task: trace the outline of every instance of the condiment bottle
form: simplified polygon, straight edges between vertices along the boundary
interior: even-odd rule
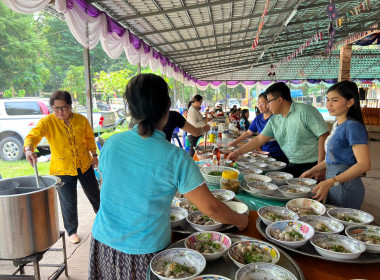
[[[218,166],[218,162],[217,155],[213,155],[212,164],[212,166]]]
[[[225,170],[222,174],[222,178],[220,182],[220,187],[221,189],[225,189],[233,191],[234,193],[238,193],[239,189],[238,171],[229,170]]]

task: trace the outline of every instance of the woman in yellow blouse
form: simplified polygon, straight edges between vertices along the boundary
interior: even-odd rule
[[[25,139],[24,150],[27,159],[32,166],[37,162],[37,157],[34,150],[43,137],[46,137],[50,145],[51,153],[50,174],[59,177],[65,183],[61,188],[57,188],[60,200],[62,214],[65,228],[68,234],[70,243],[79,243],[80,240],[77,234],[78,223],[77,202],[77,180],[79,180],[86,195],[91,203],[95,213],[98,211],[100,202],[99,187],[95,176],[94,169],[98,164],[98,160],[94,135],[91,127],[86,117],[72,112],[72,102],[71,95],[65,91],[56,91],[50,98],[50,104],[55,114],[50,114],[39,121],[36,127],[32,129]]]

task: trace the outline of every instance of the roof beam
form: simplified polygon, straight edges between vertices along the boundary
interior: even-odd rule
[[[124,21],[134,19],[146,17],[156,16],[164,14],[177,13],[182,11],[186,11],[194,9],[198,9],[206,7],[208,7],[216,5],[222,5],[228,3],[235,2],[238,0],[218,0],[220,1],[210,2],[206,2],[202,4],[198,4],[186,6],[184,6],[176,8],[163,10],[159,10],[155,12],[147,13],[143,14],[139,14],[117,18],[116,20],[120,21]]]
[[[211,22],[202,23],[202,24],[184,26],[172,29],[157,30],[157,31],[148,32],[137,34],[138,36],[142,36],[155,35],[153,34],[172,32],[178,30],[190,29],[207,26],[231,22],[232,21],[240,21],[245,19],[249,19],[257,17],[257,18],[261,17],[262,12],[258,12],[258,13],[246,15],[247,16],[232,18]],[[289,8],[287,9],[281,9],[273,11],[268,11],[268,16],[278,14],[289,12],[293,10],[293,8]],[[308,9],[316,7],[322,7],[326,6],[326,3],[320,4],[312,4],[301,8],[298,10]],[[343,2],[347,2],[347,0],[337,0],[333,2],[336,4]],[[151,13],[149,14],[140,14],[140,17],[145,17],[149,15],[151,15]],[[193,5],[194,10],[195,9],[199,9],[199,5]],[[213,4],[218,2],[213,2],[211,3],[206,3],[203,5]],[[169,13],[170,11],[171,10],[167,10],[164,12]],[[124,21],[119,19],[118,19],[120,21]]]

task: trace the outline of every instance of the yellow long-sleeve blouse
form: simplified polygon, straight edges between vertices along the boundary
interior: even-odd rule
[[[86,172],[92,163],[92,157],[89,152],[95,153],[96,149],[95,138],[89,122],[86,117],[76,113],[72,113],[70,116],[70,123],[68,127],[63,120],[59,120],[54,114],[50,114],[40,120],[35,128],[33,128],[27,136],[24,142],[24,147],[30,146],[34,149],[36,147],[43,137],[46,137],[50,146],[51,152],[50,175],[67,175],[74,176],[78,175],[77,168],[80,168],[82,173]]]

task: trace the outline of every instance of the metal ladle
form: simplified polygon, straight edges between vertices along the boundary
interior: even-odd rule
[[[39,179],[38,171],[37,164],[38,163],[34,163],[33,168],[34,166],[35,174],[36,178],[37,188],[40,188]]]

